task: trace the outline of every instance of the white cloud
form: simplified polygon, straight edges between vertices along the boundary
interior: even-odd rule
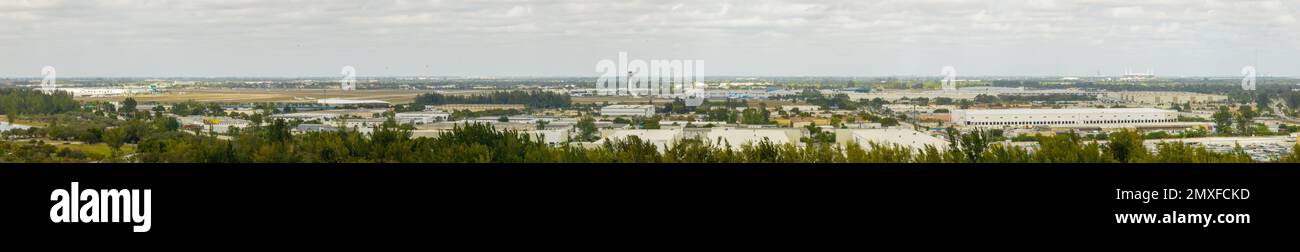
[[[1229,54],[1242,48],[1261,48],[1281,57],[1296,57],[1299,0],[870,0],[762,0],[742,1],[690,0],[668,1],[646,0],[607,1],[589,0],[283,0],[0,0],[0,56],[0,76],[27,74],[29,65],[66,64],[107,69],[89,74],[141,73],[166,75],[166,71],[221,74],[258,73],[310,74],[309,69],[336,59],[359,58],[364,62],[400,64],[437,65],[450,74],[583,74],[589,57],[605,57],[618,51],[639,51],[677,57],[711,57],[716,73],[765,74],[759,70],[778,69],[780,74],[889,74],[928,73],[930,62],[917,61],[946,51],[967,57],[947,57],[972,62],[992,57],[1008,62],[1037,60],[1042,55],[1006,53],[1024,51],[1028,48],[1050,48],[1076,59],[1070,62],[1094,70],[1123,62],[1153,65],[1187,65],[1190,59],[1154,59],[1152,51],[1211,50]],[[806,68],[788,65],[802,61],[835,62],[834,66],[860,63],[865,56],[880,62],[899,62],[905,66]],[[192,56],[161,69],[114,61],[123,57],[176,60],[178,55]],[[576,65],[527,63],[547,60],[521,57],[550,58],[583,58]],[[1044,74],[1070,70],[1036,65],[1025,74]],[[1164,72],[1188,73],[1218,71],[1208,65]],[[277,60],[245,67],[243,59],[272,57]],[[475,58],[494,59],[478,65],[453,59]],[[1127,51],[1130,55],[1097,53],[1101,51]],[[781,60],[747,60],[755,56]],[[410,68],[391,72],[404,75]]]

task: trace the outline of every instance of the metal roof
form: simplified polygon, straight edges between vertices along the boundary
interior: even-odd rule
[[[968,115],[994,115],[1017,114],[1044,114],[1048,113],[1057,114],[1104,114],[1127,113],[1173,113],[1177,111],[1151,108],[1087,108],[1085,109],[991,109],[969,110],[956,110]]]

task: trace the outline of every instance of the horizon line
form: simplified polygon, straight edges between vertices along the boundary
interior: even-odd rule
[[[253,76],[248,76],[59,76],[58,79],[220,79],[224,78],[237,79],[254,79],[258,78],[279,79],[336,79],[340,76]],[[437,78],[466,79],[507,78],[513,79],[526,78],[599,78],[600,75],[583,76],[577,75],[377,75],[375,76],[355,76],[358,79],[395,78]],[[705,79],[716,78],[809,78],[813,77],[824,78],[896,78],[901,77],[942,78],[942,75],[714,75],[712,76],[704,76]],[[1023,78],[1071,78],[1088,79],[1118,77],[1123,75],[1089,76],[1063,75],[963,75],[957,79],[970,78],[1004,77]],[[1153,75],[1157,78],[1242,78],[1237,75]],[[41,80],[43,76],[0,76],[4,80]],[[1260,75],[1259,78],[1300,78],[1300,76],[1278,75]]]

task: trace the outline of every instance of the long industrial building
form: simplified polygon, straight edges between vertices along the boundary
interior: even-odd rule
[[[948,146],[948,142],[940,138],[931,135],[927,133],[908,129],[840,129],[836,130],[837,142],[841,144],[856,143],[864,149],[868,150],[873,148],[872,143],[888,146],[900,146],[909,148],[915,151],[923,150],[928,146],[932,146],[940,150],[945,150]]]
[[[953,123],[963,127],[978,128],[1030,128],[1037,127],[1060,128],[1124,128],[1144,126],[1150,127],[1167,126],[1178,126],[1178,115],[1177,111],[1149,108],[1087,108],[1085,109],[999,109],[977,110],[956,110],[952,112]]]
[[[601,115],[617,117],[633,117],[637,116],[642,117],[652,117],[655,113],[655,105],[609,105],[611,106],[606,106],[601,109]]]

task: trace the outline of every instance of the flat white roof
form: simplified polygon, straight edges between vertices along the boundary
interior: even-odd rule
[[[709,141],[714,141],[714,144],[721,145],[723,142],[717,142],[719,138],[730,144],[734,147],[738,147],[747,143],[757,142],[766,138],[775,144],[783,144],[791,142],[790,136],[786,134],[786,130],[752,129],[716,128],[708,133]]]
[[[681,135],[682,131],[679,129],[660,129],[656,130],[618,130],[610,134],[608,138],[613,139],[625,139],[629,136],[636,136],[644,141],[655,142],[668,142]]]
[[[862,130],[851,130],[851,134],[856,142],[865,148],[870,148],[869,143],[873,142],[879,144],[892,145],[896,144],[916,149],[921,149],[928,145],[934,146],[939,149],[946,149],[948,142],[944,140],[930,135],[930,134],[913,130],[899,129],[864,129]]]
[[[957,110],[968,115],[994,115],[1017,114],[1042,114],[1046,113],[1061,114],[1099,114],[1122,113],[1172,113],[1177,111],[1151,108],[1086,108],[1084,109],[991,109],[969,110]]]

